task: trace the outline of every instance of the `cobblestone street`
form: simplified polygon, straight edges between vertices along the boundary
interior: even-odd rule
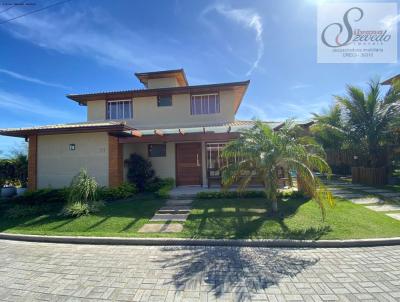
[[[133,301],[305,301],[357,301],[361,300],[380,301],[400,301],[400,246],[366,248],[324,249],[235,248],[229,247],[170,247],[79,245],[32,243],[8,241],[0,241],[0,298],[5,301],[31,301],[40,300],[51,301],[110,300]]]

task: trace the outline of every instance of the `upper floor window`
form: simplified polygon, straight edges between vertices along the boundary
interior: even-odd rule
[[[191,97],[191,104],[190,109],[191,115],[212,114],[220,113],[220,101],[219,96],[216,92],[215,94],[193,95]]]
[[[157,99],[157,106],[160,107],[172,106],[172,95],[159,95]]]
[[[117,101],[107,101],[107,106],[106,119],[133,119],[132,100],[119,100]]]

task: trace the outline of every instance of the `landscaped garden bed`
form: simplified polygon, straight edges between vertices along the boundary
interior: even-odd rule
[[[270,206],[263,198],[198,199],[194,201],[191,213],[181,233],[154,233],[146,234],[137,232],[151,218],[158,209],[164,205],[165,200],[156,198],[151,194],[139,194],[129,199],[106,202],[105,206],[98,212],[86,216],[76,217],[59,216],[60,206],[55,205],[45,215],[34,215],[18,218],[10,218],[5,214],[13,201],[1,203],[1,210],[0,231],[13,233],[51,235],[142,237],[173,237],[196,238],[252,238],[265,239],[269,238],[312,239],[348,239],[390,237],[400,236],[400,222],[381,214],[344,200],[337,200],[335,208],[327,208],[326,220],[322,221],[320,210],[318,206],[314,201],[304,198],[295,197],[285,199],[279,202],[280,213],[276,215],[271,215]]]

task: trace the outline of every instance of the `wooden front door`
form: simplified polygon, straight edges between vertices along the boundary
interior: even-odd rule
[[[202,185],[202,162],[201,143],[182,143],[180,144],[176,144],[176,181],[177,185]]]

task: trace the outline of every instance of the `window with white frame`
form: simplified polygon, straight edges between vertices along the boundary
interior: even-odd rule
[[[107,101],[106,119],[110,120],[115,119],[132,119],[133,117],[133,109],[132,100],[114,100],[112,101]]]
[[[216,93],[214,94],[192,95],[191,98],[191,104],[190,109],[191,115],[213,114],[220,113],[220,102],[219,95],[220,94]]]

